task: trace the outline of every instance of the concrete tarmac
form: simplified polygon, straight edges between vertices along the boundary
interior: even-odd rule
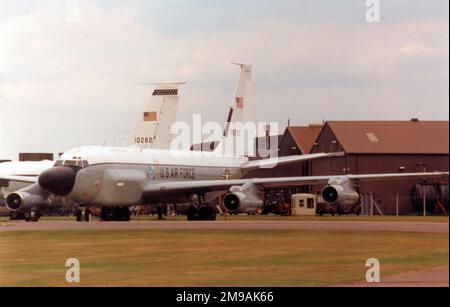
[[[336,230],[359,231],[398,232],[423,233],[434,233],[449,234],[449,223],[421,222],[378,222],[356,221],[231,221],[199,222],[177,221],[162,221],[142,221],[120,222],[101,222],[49,221],[41,221],[33,223],[10,221],[0,224],[0,232],[17,231],[63,231],[67,230],[74,231],[113,230]]]

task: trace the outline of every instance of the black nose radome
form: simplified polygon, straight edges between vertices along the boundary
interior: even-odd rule
[[[38,178],[38,182],[41,188],[49,192],[58,196],[65,196],[69,194],[72,190],[74,186],[77,171],[75,168],[60,166],[55,166],[43,172]]]

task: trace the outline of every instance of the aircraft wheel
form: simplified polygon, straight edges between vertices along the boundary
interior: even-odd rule
[[[209,211],[208,218],[209,221],[215,221],[216,219],[216,213],[213,207],[208,207]]]
[[[124,221],[130,221],[131,219],[131,213],[128,207],[124,207],[120,209],[121,213],[121,220]]]
[[[163,219],[163,206],[161,205],[157,205],[157,209],[158,219],[161,220]]]
[[[38,211],[34,211],[36,212],[33,212],[31,221],[34,222],[38,222],[40,218],[40,213]]]
[[[198,220],[199,211],[194,205],[190,205],[187,211],[187,220],[190,221],[194,221]]]
[[[213,207],[206,205],[205,205],[201,207],[199,211],[199,220],[208,221],[216,220],[216,216]]]
[[[38,212],[36,211],[31,211],[27,213],[25,213],[25,218],[26,222],[35,222],[39,221],[40,216]]]
[[[112,221],[114,217],[114,213],[113,209],[105,207],[102,207],[100,215],[100,219],[105,222],[107,222]]]
[[[25,215],[21,212],[11,212],[10,216],[10,220],[25,220]]]
[[[76,220],[78,222],[82,222],[83,219],[83,215],[81,210],[79,209],[78,208],[75,212]]]
[[[91,214],[90,210],[87,208],[85,209],[84,220],[86,222],[90,222]]]

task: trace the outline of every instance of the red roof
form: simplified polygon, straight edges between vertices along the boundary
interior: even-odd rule
[[[449,154],[449,121],[330,121],[326,123],[330,128],[343,148],[347,153],[408,154]]]
[[[299,149],[305,154],[309,154],[311,151],[322,129],[322,125],[313,125],[311,126],[291,126],[287,128],[290,133],[295,141]]]

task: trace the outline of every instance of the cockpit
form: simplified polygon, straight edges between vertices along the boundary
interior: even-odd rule
[[[84,160],[81,158],[74,157],[73,159],[64,159],[58,160],[56,161],[54,166],[72,166],[82,168],[89,166],[89,164],[87,160]]]

